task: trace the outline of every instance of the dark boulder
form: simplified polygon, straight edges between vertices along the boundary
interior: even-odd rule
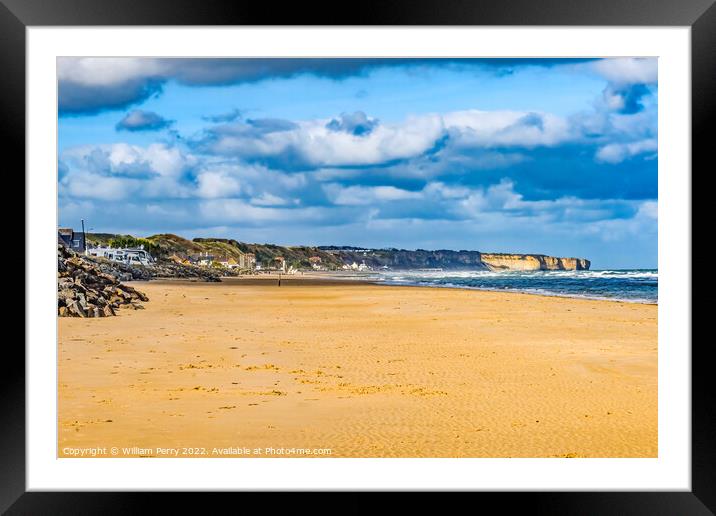
[[[116,315],[116,310],[123,305],[134,309],[145,308],[139,303],[148,301],[147,295],[128,285],[122,284],[116,274],[112,274],[110,267],[103,267],[90,258],[78,254],[58,244],[58,296],[57,300],[58,308],[58,315],[62,317],[103,317]]]

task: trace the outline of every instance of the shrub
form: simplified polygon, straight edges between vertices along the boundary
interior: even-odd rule
[[[159,248],[156,244],[149,240],[142,238],[137,238],[130,236],[121,236],[109,240],[108,244],[112,248],[138,248],[142,246],[149,254],[155,257],[158,254]]]

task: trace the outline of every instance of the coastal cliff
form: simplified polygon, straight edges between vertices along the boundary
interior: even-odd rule
[[[588,270],[591,262],[585,258],[556,257],[539,254],[485,253],[479,251],[427,250],[379,249],[359,249],[348,247],[322,247],[321,249],[340,259],[341,263],[364,263],[373,268],[387,267],[397,270],[405,270],[425,268],[438,268],[456,270],[509,270],[524,271],[547,270]]]
[[[529,254],[513,254],[481,253],[481,261],[488,267],[493,270],[517,270],[521,271],[544,270],[588,270],[590,266],[590,261],[582,258],[568,258]]]

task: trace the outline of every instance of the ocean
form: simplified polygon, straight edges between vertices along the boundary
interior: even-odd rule
[[[651,269],[633,269],[629,270],[548,271],[451,271],[447,270],[439,271],[383,271],[372,276],[372,280],[388,284],[462,288],[496,291],[506,291],[555,296],[594,299],[601,299],[654,304],[658,304],[658,271]]]

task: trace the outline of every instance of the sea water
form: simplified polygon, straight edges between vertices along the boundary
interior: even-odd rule
[[[401,271],[386,270],[374,275],[373,280],[386,284],[462,288],[496,291],[507,291],[556,296],[614,300],[654,304],[658,303],[658,271],[653,269],[633,269],[629,270],[547,271],[458,271],[442,270],[420,271],[413,270]]]

